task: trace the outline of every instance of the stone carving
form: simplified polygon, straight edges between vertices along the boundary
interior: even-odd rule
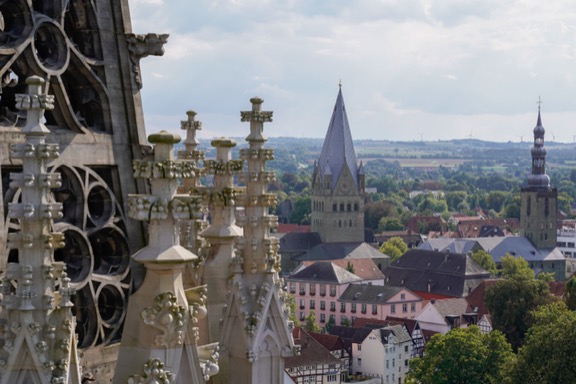
[[[141,34],[133,34],[131,33],[126,35],[126,39],[128,43],[128,48],[131,54],[130,57],[133,65],[132,69],[134,74],[134,78],[135,82],[139,88],[142,88],[142,81],[140,73],[140,59],[150,55],[161,56],[164,54],[164,43],[165,45],[169,36],[168,34],[160,34],[150,33],[145,35]]]
[[[155,358],[150,360],[144,364],[143,373],[130,376],[126,383],[131,384],[170,384],[175,383],[175,375],[169,371],[164,369],[164,364],[159,359]]]
[[[162,335],[156,336],[155,341],[156,345],[168,348],[173,348],[178,345],[182,345],[184,338],[184,329],[187,321],[186,310],[185,306],[179,306],[173,292],[168,292],[160,294],[156,297],[152,306],[142,311],[141,316],[144,322],[162,331]]]

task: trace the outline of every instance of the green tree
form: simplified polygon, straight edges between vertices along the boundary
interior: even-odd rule
[[[506,278],[516,277],[520,277],[526,279],[534,279],[534,273],[525,259],[521,257],[515,257],[508,254],[502,257],[500,264],[501,271],[500,272],[501,277]]]
[[[305,322],[302,326],[303,329],[308,332],[312,332],[319,333],[321,330],[317,323],[314,310],[311,310],[309,315],[306,317]]]
[[[479,250],[472,253],[470,258],[487,271],[494,275],[497,273],[497,268],[495,263],[493,260],[491,255],[483,250]]]
[[[327,323],[326,322],[325,328],[326,332],[328,332],[329,333],[331,328],[335,325],[335,320],[333,316],[330,316]]]
[[[294,203],[294,207],[289,219],[291,223],[298,224],[310,224],[311,204],[311,198],[308,196],[301,196],[296,199]]]
[[[576,340],[576,312],[570,311],[563,302],[559,301],[539,308],[532,314],[536,321],[527,333],[525,346],[519,350],[517,361],[512,367],[511,378],[513,384],[541,384],[576,383],[576,359],[574,359],[574,340]]]
[[[506,375],[506,368],[514,359],[510,344],[506,340],[503,334],[497,331],[486,334],[482,334],[477,326],[471,326],[467,328],[456,328],[445,334],[436,334],[431,338],[426,347],[426,354],[421,358],[416,358],[411,361],[411,367],[405,383],[432,384],[461,383],[472,384],[494,384],[502,382]]]
[[[565,290],[565,302],[567,306],[570,310],[576,310],[576,276],[572,276],[566,283]]]
[[[379,250],[390,257],[390,263],[394,262],[404,254],[408,249],[407,244],[403,241],[401,237],[394,236],[396,237],[392,237],[383,243]]]
[[[491,316],[493,328],[504,333],[514,349],[517,350],[524,342],[525,334],[534,321],[530,313],[539,306],[552,302],[556,299],[549,294],[549,287],[547,283],[543,281],[537,280],[532,276],[528,278],[526,272],[521,272],[514,274],[509,274],[507,278],[503,279],[496,284],[487,288],[485,295],[485,302]]]
[[[394,217],[382,217],[379,222],[378,225],[377,231],[379,232],[388,231],[403,230],[404,229],[404,225],[402,223],[398,218]]]

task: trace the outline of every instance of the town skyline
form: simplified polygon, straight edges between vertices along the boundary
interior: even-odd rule
[[[323,3],[301,1],[279,2],[263,0],[229,0],[188,2],[180,0],[129,0],[134,33],[169,33],[165,56],[142,59],[143,99],[147,133],[165,129],[177,132],[187,109],[195,109],[204,126],[198,137],[242,136],[243,129],[238,116],[250,97],[259,96],[265,100],[264,110],[274,110],[274,121],[267,135],[324,138],[341,80],[353,139],[387,139],[393,141],[426,141],[469,138],[502,142],[528,140],[536,123],[538,97],[542,97],[542,115],[547,141],[573,142],[576,134],[575,78],[576,4],[561,0],[543,3],[534,1],[464,3],[449,1],[358,1],[352,6],[342,1]]]

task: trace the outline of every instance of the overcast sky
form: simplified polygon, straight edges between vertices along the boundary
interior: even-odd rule
[[[142,59],[143,99],[147,133],[165,129],[177,131],[187,109],[194,109],[203,123],[200,138],[209,139],[218,136],[247,136],[248,124],[240,122],[239,110],[250,110],[249,97],[258,96],[264,99],[264,110],[274,110],[274,121],[264,128],[269,136],[324,137],[341,81],[353,139],[438,140],[469,138],[498,141],[531,141],[537,116],[538,96],[542,97],[542,115],[547,141],[573,142],[576,135],[576,0],[175,0],[129,0],[134,33],[170,33],[164,56]]]

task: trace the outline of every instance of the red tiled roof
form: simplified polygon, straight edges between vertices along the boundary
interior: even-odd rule
[[[454,296],[450,296],[428,292],[420,291],[410,291],[425,300],[431,300],[435,299],[438,300],[449,299],[454,298]]]
[[[285,368],[293,368],[307,365],[330,364],[336,364],[340,363],[340,360],[334,356],[316,340],[302,329],[294,329],[292,333],[295,338],[295,344],[300,345],[300,354],[296,356],[287,357],[284,359],[285,363]]]
[[[288,224],[283,223],[279,223],[277,228],[276,231],[278,233],[307,233],[311,232],[311,227],[310,225]]]
[[[308,334],[312,337],[325,348],[329,351],[335,351],[340,350],[345,348],[345,347],[341,340],[339,336],[328,334],[323,334],[311,332]]]

